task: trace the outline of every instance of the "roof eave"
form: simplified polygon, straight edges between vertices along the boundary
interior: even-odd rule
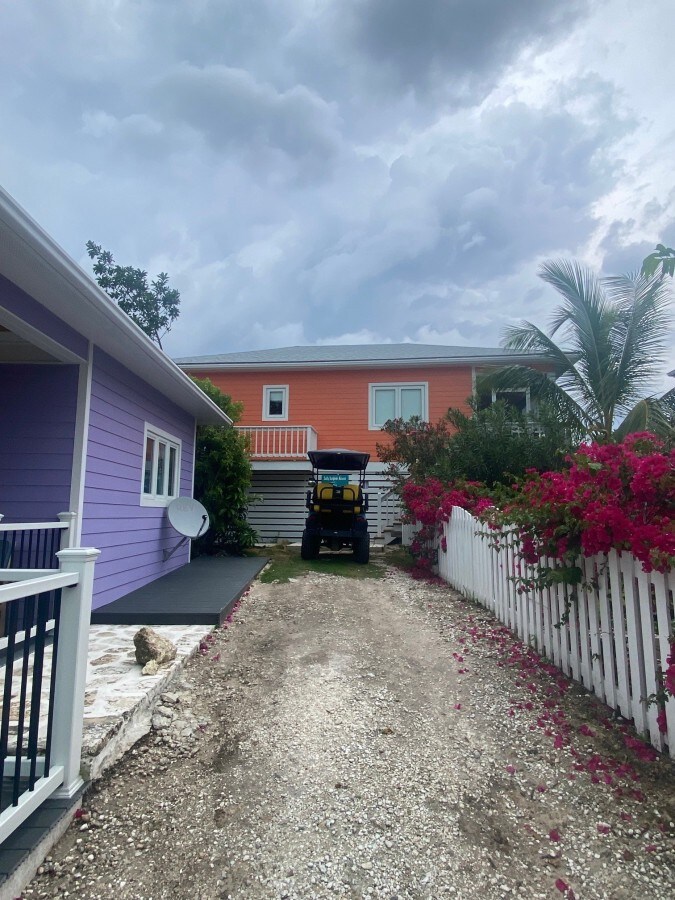
[[[188,363],[177,362],[181,369],[186,372],[269,371],[319,369],[331,369],[407,368],[453,366],[480,366],[529,365],[537,363],[557,368],[554,358],[538,355],[506,355],[485,357],[467,356],[469,357],[371,360],[342,360],[320,361],[274,362],[234,362],[220,363],[216,362]]]
[[[180,407],[194,416],[200,424],[232,424],[231,419],[193,383],[190,379],[108,296],[42,228],[0,187],[0,229],[2,233],[2,270],[4,275],[26,293],[35,298],[41,305],[172,400]]]

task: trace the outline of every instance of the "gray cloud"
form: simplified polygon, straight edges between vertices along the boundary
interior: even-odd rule
[[[90,238],[107,246],[121,262],[168,272],[183,297],[182,316],[165,344],[176,356],[314,341],[418,340],[474,344],[497,343],[505,323],[525,317],[544,322],[556,300],[536,278],[537,263],[546,256],[577,255],[603,261],[606,272],[635,267],[657,240],[675,244],[675,198],[668,193],[672,137],[652,141],[644,106],[627,103],[621,67],[606,68],[610,45],[594,48],[602,21],[621,24],[628,1],[543,3],[532,0],[322,0],[203,0],[191,4],[176,0],[121,1],[101,5],[79,0],[28,1],[0,6],[0,31],[5,37],[0,65],[0,119],[6,139],[0,142],[0,180],[87,269],[84,242]],[[649,49],[630,48],[635,71]]]

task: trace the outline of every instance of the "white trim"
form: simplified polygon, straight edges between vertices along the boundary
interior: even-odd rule
[[[195,419],[193,434],[193,443],[192,447],[193,451],[192,463],[191,482],[190,496],[194,497],[195,476],[196,464],[197,440],[197,433],[198,427],[197,422]],[[193,542],[188,540],[188,560],[192,559],[191,551]],[[180,470],[179,472],[179,491],[180,489]],[[181,455],[181,466],[182,464],[182,453]]]
[[[288,421],[289,415],[289,384],[283,385],[274,384],[272,385],[263,385],[262,416],[262,421]],[[282,415],[273,415],[268,413],[270,392],[275,390],[283,392],[282,411]]]
[[[374,397],[376,389],[394,389],[396,393],[395,400],[395,418],[400,417],[400,394],[402,389],[409,388],[418,388],[422,390],[422,419],[428,422],[428,411],[429,393],[428,382],[385,382],[383,383],[369,383],[368,388],[368,429],[371,431],[378,431],[382,430],[382,426],[374,423],[375,402]]]
[[[54,360],[49,360],[31,363],[37,365],[52,364],[56,362],[72,363],[76,364],[82,362],[82,357],[24,321],[4,307],[0,307],[0,324],[6,327],[14,334],[54,357]]]
[[[188,376],[151,340],[65,252],[43,228],[29,216],[7,192],[0,188],[0,240],[2,247],[1,273],[51,313],[106,352],[127,368],[202,422],[210,424],[232,424],[228,416],[190,380]],[[53,343],[50,351],[47,336],[33,337],[29,340],[66,360],[80,362],[79,358],[67,359],[65,348]],[[15,322],[10,328],[20,334]]]
[[[151,507],[160,508],[168,506],[171,501],[180,495],[180,477],[182,458],[182,440],[147,422],[144,426],[144,435],[142,448],[141,465],[140,506],[145,507]],[[176,464],[174,474],[173,494],[157,494],[153,491],[145,493],[145,455],[148,438],[153,439],[155,443],[153,454],[151,477],[151,488],[156,486],[158,457],[157,449],[160,442],[165,444],[167,449],[167,456],[165,462],[164,480],[166,485],[169,468],[168,463],[169,453],[172,448],[176,450]]]
[[[86,463],[88,451],[88,445],[93,363],[93,342],[88,343],[88,361],[79,365],[76,419],[71,481],[70,504],[69,508],[76,512],[75,527],[75,534],[69,546],[80,546],[83,526],[83,513],[86,477]]]
[[[177,362],[181,369],[185,372],[203,373],[206,378],[209,372],[230,371],[273,371],[319,369],[355,369],[388,368],[464,367],[477,365],[482,367],[489,366],[493,367],[518,364],[529,365],[536,363],[551,363],[550,357],[540,356],[522,355],[483,357],[471,356],[463,357],[384,359],[336,360],[281,362],[266,362],[262,361],[237,363],[199,362]]]

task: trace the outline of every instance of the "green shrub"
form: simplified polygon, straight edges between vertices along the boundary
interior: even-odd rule
[[[222,551],[239,555],[257,541],[257,534],[246,521],[252,470],[245,436],[230,426],[198,426],[196,444],[194,497],[207,508],[210,519],[210,530],[196,542],[197,553],[213,554]],[[237,421],[241,414],[242,406],[223,393],[207,379],[194,378],[195,382],[233,421]]]

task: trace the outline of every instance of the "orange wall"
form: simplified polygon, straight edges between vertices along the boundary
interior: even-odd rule
[[[209,379],[225,393],[245,405],[240,425],[311,425],[317,432],[317,449],[344,447],[370,453],[375,459],[377,442],[383,443],[387,436],[380,431],[369,431],[368,424],[369,383],[428,382],[429,420],[434,423],[444,416],[450,406],[466,408],[466,400],[472,393],[472,367],[451,367],[379,368],[354,370],[338,369],[323,369],[280,371],[189,372],[194,376]],[[289,413],[287,421],[262,421],[263,389],[264,385],[289,385]]]

